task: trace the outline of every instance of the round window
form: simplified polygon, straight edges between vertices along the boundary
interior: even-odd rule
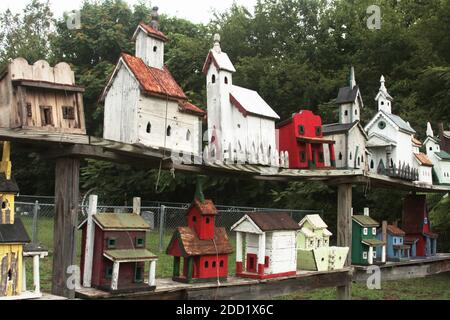
[[[378,124],[378,127],[383,130],[384,129],[386,128],[386,122],[382,121],[381,120]]]

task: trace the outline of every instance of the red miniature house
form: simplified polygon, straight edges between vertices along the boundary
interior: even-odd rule
[[[174,257],[173,278],[174,281],[185,282],[190,283],[194,282],[221,281],[226,281],[228,274],[228,256],[232,251],[228,236],[224,228],[215,228],[215,221],[217,210],[212,201],[208,200],[201,201],[196,198],[187,213],[188,227],[178,227],[174,234],[167,249],[167,254]],[[183,259],[183,267],[180,266]]]
[[[279,131],[279,147],[280,151],[288,151],[289,155],[289,167],[292,169],[301,169],[326,168],[326,160],[324,154],[324,144],[328,145],[330,157],[329,161],[331,168],[336,166],[334,147],[335,141],[324,139],[323,134],[321,117],[308,110],[303,110],[288,119],[278,124],[277,127]]]
[[[424,257],[435,256],[437,249],[437,242],[438,234],[431,232],[431,228],[426,202],[426,195],[409,195],[404,199],[403,210],[402,228],[406,234],[406,240],[416,242],[416,249],[415,256],[420,257]]]

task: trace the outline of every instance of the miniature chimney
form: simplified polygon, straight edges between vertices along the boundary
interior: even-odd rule
[[[213,49],[218,53],[221,53],[221,45],[220,47],[221,38],[219,34],[217,32],[214,36],[214,45]]]
[[[430,122],[428,122],[427,125],[427,132],[426,130],[427,137],[434,137],[434,133]]]
[[[151,20],[150,24],[153,29],[158,30],[159,30],[159,15],[158,10],[160,9],[156,6],[154,7],[153,7],[151,15]]]
[[[369,210],[371,209],[367,208],[364,208],[364,216],[369,216]]]

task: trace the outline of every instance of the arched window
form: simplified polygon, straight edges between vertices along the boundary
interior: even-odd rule
[[[240,141],[238,141],[239,152],[240,151],[242,151],[242,147]]]
[[[352,160],[352,152],[350,152],[349,159]]]
[[[154,46],[153,48],[153,52],[155,52],[156,53],[158,48],[156,47],[158,46]]]
[[[207,261],[205,261],[204,266],[205,268],[209,268],[209,262]]]
[[[225,84],[228,84],[228,77],[225,76],[224,81]]]
[[[271,145],[269,145],[268,154],[269,157],[271,157],[272,153],[272,149]]]
[[[212,75],[212,83],[215,83],[216,81],[216,76],[214,75]]]
[[[3,201],[1,204],[1,208],[4,209],[6,209],[7,205],[6,201]]]
[[[194,217],[193,215],[192,220],[195,224],[196,223],[196,219],[197,220],[195,215]]]
[[[168,137],[171,136],[171,128],[170,124],[167,128],[166,134]]]
[[[358,167],[361,163],[360,157],[359,156],[357,159]]]
[[[348,110],[345,110],[344,115],[347,116],[348,116]]]
[[[390,162],[390,166],[393,167],[394,165],[393,159],[391,159]]]
[[[190,130],[187,130],[186,136],[186,140],[189,141],[190,141],[191,135],[191,134]]]
[[[431,151],[434,149],[431,147],[428,149]]]
[[[206,224],[209,224],[210,222],[210,218],[206,218]]]
[[[339,160],[341,160],[343,159],[343,156],[341,152],[339,154],[339,158],[338,156]]]
[[[224,266],[224,262],[222,259],[220,262],[220,267],[223,268]]]
[[[149,121],[146,128],[146,131],[149,135],[151,132],[151,124]]]
[[[355,109],[355,115],[358,115],[358,111],[359,110]]]
[[[373,169],[374,169],[374,162],[372,159],[370,163],[370,168]]]

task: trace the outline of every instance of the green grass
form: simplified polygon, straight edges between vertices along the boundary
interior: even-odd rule
[[[356,300],[428,300],[441,299],[450,300],[450,273],[423,278],[388,282],[382,282],[382,290],[368,290],[364,284],[353,284],[352,294],[352,298]],[[38,225],[38,240],[49,249],[49,256],[41,261],[41,287],[44,292],[51,292],[51,286],[52,265],[53,253],[53,219],[40,218]],[[147,248],[157,254],[159,258],[157,265],[157,277],[171,277],[173,258],[165,254],[165,252],[159,253],[159,234],[156,232],[150,232],[147,237]],[[304,293],[298,293],[285,296],[278,298],[285,300],[331,300],[336,298],[336,288],[327,288]],[[231,254],[229,260],[229,274],[232,275],[235,271],[235,254]],[[32,219],[24,216],[22,219],[31,238],[31,233]],[[79,263],[81,248],[81,233],[77,232],[77,263]],[[32,277],[31,260],[27,269],[27,284],[31,287]],[[165,234],[164,241],[164,250],[170,242],[172,231],[168,230]],[[232,246],[235,246],[234,239],[231,239]]]

